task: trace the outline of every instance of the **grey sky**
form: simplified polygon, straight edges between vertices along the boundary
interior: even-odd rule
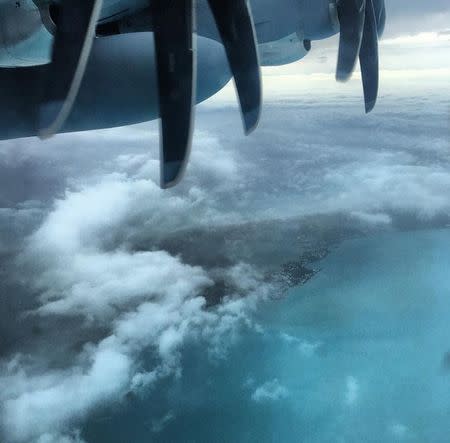
[[[450,28],[450,2],[447,0],[431,0],[427,1],[421,0],[386,0],[386,4],[388,19],[386,29],[386,35],[391,36],[403,34],[412,34],[427,31],[439,31],[445,29]]]

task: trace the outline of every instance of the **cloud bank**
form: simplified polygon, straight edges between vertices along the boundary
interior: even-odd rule
[[[380,109],[370,118],[360,116],[359,100],[350,94],[331,98],[319,105],[310,95],[268,104],[259,132],[246,140],[236,131],[240,124],[236,109],[211,104],[201,108],[192,159],[183,184],[165,193],[158,188],[157,133],[155,124],[92,133],[61,136],[45,145],[33,140],[1,144],[1,170],[16,170],[17,174],[4,175],[0,216],[1,241],[0,246],[8,305],[3,304],[2,325],[6,337],[15,337],[3,352],[0,370],[0,426],[4,442],[81,442],[83,421],[103,408],[124,405],[130,396],[140,395],[170,377],[179,377],[183,372],[182,348],[192,340],[203,340],[211,358],[222,358],[243,327],[256,327],[250,314],[259,300],[275,294],[256,258],[272,255],[277,240],[283,252],[293,241],[283,229],[307,216],[345,214],[359,226],[392,228],[401,214],[419,225],[450,214],[450,172],[445,100],[423,95],[416,97],[382,97]],[[255,388],[252,397],[258,403],[287,397],[286,389],[275,379]],[[207,294],[221,286],[224,304],[207,308]],[[259,233],[268,225],[271,235],[252,243],[245,232],[250,224]],[[298,351],[306,357],[313,355],[319,344],[298,340]],[[347,380],[345,397],[352,403],[358,395],[357,383]],[[220,241],[228,252],[215,261]],[[206,231],[212,241],[195,247]],[[34,178],[27,186],[22,183],[29,170]],[[45,186],[35,189],[42,177],[49,177]],[[23,336],[19,335],[18,321],[25,326]],[[205,254],[207,264],[197,264]],[[148,152],[149,139],[154,147]]]
[[[252,395],[252,400],[258,403],[272,401],[276,401],[287,398],[289,394],[287,389],[281,385],[277,378],[267,382],[256,388]]]

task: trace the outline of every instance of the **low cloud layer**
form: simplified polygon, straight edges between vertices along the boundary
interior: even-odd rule
[[[19,314],[35,325],[35,334],[28,339],[37,346],[31,353],[18,349],[14,355],[4,360],[1,369],[1,427],[4,439],[13,442],[37,441],[43,443],[57,441],[78,442],[77,426],[93,411],[105,405],[122,402],[126,395],[147,390],[161,379],[181,373],[179,349],[186,339],[205,340],[212,356],[220,356],[239,327],[252,323],[247,316],[252,296],[265,297],[258,274],[239,262],[221,270],[222,277],[250,296],[245,302],[229,295],[230,299],[214,310],[205,311],[203,294],[213,281],[205,270],[185,264],[178,258],[162,250],[130,250],[127,239],[145,230],[153,231],[154,239],[189,225],[189,216],[206,224],[222,222],[229,217],[200,202],[204,199],[202,188],[194,186],[178,195],[164,194],[152,179],[143,178],[156,162],[143,156],[120,154],[112,166],[120,172],[101,174],[85,183],[83,179],[54,202],[50,210],[38,207],[37,227],[26,239],[13,232],[22,242],[13,262],[9,262],[10,275],[36,295],[35,307]],[[233,170],[226,161],[204,171],[205,180],[214,182]],[[25,217],[26,205],[20,203],[16,210],[5,210],[4,216],[17,223]],[[203,154],[208,155],[209,144]]]
[[[256,388],[252,395],[252,400],[258,403],[270,402],[275,401],[281,400],[287,398],[289,394],[287,389],[282,385],[280,383],[277,378],[267,382]]]
[[[60,136],[46,144],[31,139],[0,144],[0,168],[16,172],[3,175],[0,218],[3,284],[2,326],[7,345],[1,350],[0,383],[0,427],[4,442],[81,443],[83,422],[98,409],[123,405],[131,395],[140,395],[170,377],[179,377],[183,370],[181,349],[192,340],[203,341],[212,359],[223,357],[242,327],[256,327],[250,314],[259,300],[276,295],[263,270],[263,258],[289,242],[286,226],[308,216],[343,214],[364,229],[390,229],[405,218],[417,227],[435,220],[444,222],[450,213],[450,181],[446,103],[424,96],[380,99],[380,108],[370,117],[361,116],[360,100],[352,96],[332,98],[320,105],[308,96],[266,105],[260,130],[249,138],[241,137],[239,115],[231,108],[209,104],[201,108],[192,157],[185,180],[170,192],[158,189],[157,124],[90,133]],[[284,398],[289,394],[277,380],[268,380],[252,392],[255,402]],[[313,356],[321,344],[297,339],[294,346],[303,357]],[[359,391],[355,378],[346,380],[345,402],[355,403]],[[224,304],[206,309],[208,293],[220,286]],[[246,234],[249,225],[256,233],[270,227],[271,238],[253,243]],[[207,232],[211,241],[196,255],[196,240]],[[165,412],[154,418],[155,432],[166,423]],[[208,264],[199,264],[201,254],[208,254]],[[246,248],[259,254],[246,254]],[[222,256],[214,262],[220,248]]]
[[[353,376],[349,375],[346,379],[345,386],[345,390],[344,401],[347,406],[352,407],[356,405],[358,401],[359,397],[360,386],[358,380]]]

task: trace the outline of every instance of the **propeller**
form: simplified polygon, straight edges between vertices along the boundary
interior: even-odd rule
[[[350,78],[355,66],[361,45],[364,25],[365,11],[365,0],[338,0],[337,9],[340,26],[339,48],[336,75],[337,81],[346,81]]]
[[[378,47],[378,34],[383,31],[385,20],[384,0],[337,0],[337,10],[340,26],[340,34],[338,58],[336,73],[336,80],[341,81],[347,81],[351,76],[356,64],[359,57],[362,78],[366,113],[370,112],[374,107],[377,99],[379,78]]]
[[[181,178],[190,152],[193,128],[196,78],[196,60],[194,0],[149,0],[154,34],[157,72],[161,141],[161,187],[165,188],[175,185]],[[73,107],[86,68],[102,6],[102,0],[60,0],[57,28],[53,46],[52,61],[44,71],[42,94],[38,101],[39,133],[42,138],[50,137],[62,128]],[[254,24],[248,0],[207,0],[226,51],[228,62],[235,81],[245,133],[250,133],[257,126],[261,111],[262,94],[261,85],[261,75]],[[378,38],[384,30],[386,15],[384,0],[335,0],[340,27],[340,36],[336,78],[340,81],[349,80],[359,57],[363,86],[366,112],[370,112],[375,105],[378,91]],[[310,41],[305,40],[305,49],[310,49]]]
[[[195,45],[193,40],[194,18],[193,0],[181,0],[171,3],[166,0],[154,0],[152,4],[153,25],[157,58],[157,70],[161,124],[161,188],[167,188],[173,186],[181,179],[191,147],[196,78],[195,73]],[[233,74],[240,103],[245,133],[249,133],[257,126],[261,108],[261,76],[253,20],[247,0],[224,1],[220,0],[208,0],[212,12],[224,45],[231,70]]]
[[[60,130],[70,113],[77,96],[86,67],[102,5],[102,0],[64,0],[60,5],[57,28],[52,51],[52,61],[44,72],[44,84],[42,89],[43,93],[40,98],[38,116],[39,114],[39,134],[41,138],[49,138]]]
[[[184,171],[191,147],[194,112],[196,77],[196,47],[193,35],[195,30],[194,0],[152,0],[150,4],[152,12],[152,27],[154,32],[160,117],[161,159],[161,188],[172,187],[179,181]],[[87,64],[102,6],[102,0],[61,0],[59,4],[57,29],[55,35],[52,54],[52,61],[44,71],[42,93],[38,102],[39,134],[41,138],[51,137],[62,128],[73,107]],[[242,115],[245,133],[250,133],[257,125],[261,110],[261,77],[254,26],[248,0],[208,0],[226,51],[230,68],[234,77]]]
[[[364,95],[366,113],[368,113],[374,108],[376,101],[378,92],[379,74],[378,45],[377,24],[372,0],[366,0],[364,29],[359,56]]]
[[[375,10],[375,14],[377,25],[377,29],[378,37],[381,37],[383,35],[386,21],[386,11],[385,4],[384,0],[373,0],[374,10]]]
[[[161,188],[167,188],[173,186],[179,181],[185,168],[191,147],[196,78],[196,70],[195,43],[193,39],[194,19],[193,0],[179,0],[175,2],[169,2],[165,0],[157,0],[152,3],[153,9],[153,20],[156,55],[160,119],[161,173]]]
[[[248,134],[254,130],[258,123],[261,111],[262,94],[261,83],[261,76],[255,32],[250,6],[247,0],[224,1],[220,0],[207,0],[214,17],[220,35],[226,51],[228,60],[234,79],[239,99],[245,133]]]

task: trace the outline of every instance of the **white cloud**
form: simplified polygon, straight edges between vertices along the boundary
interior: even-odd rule
[[[409,428],[405,425],[401,423],[397,422],[390,424],[389,429],[390,433],[397,439],[401,440],[408,436],[409,433],[410,435],[410,432]]]
[[[10,441],[30,441],[55,431],[65,431],[67,426],[71,423],[82,418],[93,408],[101,405],[115,397],[126,388],[128,378],[132,363],[129,357],[109,347],[106,343],[102,343],[93,351],[87,353],[79,358],[91,360],[85,369],[81,363],[66,370],[56,371],[49,370],[40,374],[28,373],[23,367],[20,371],[3,375],[0,384],[9,386],[8,392],[0,394],[3,403],[2,418],[2,427]]]
[[[301,342],[298,346],[298,348],[302,354],[306,357],[310,357],[316,353],[317,349],[321,346],[321,342],[314,342],[314,343],[306,341],[301,341]]]
[[[256,381],[253,376],[248,376],[245,380],[243,384],[243,387],[246,388],[251,388],[255,385]]]
[[[355,170],[350,166],[344,170],[334,171],[329,171],[325,178],[329,185],[335,187],[338,191],[334,198],[334,202],[330,202],[330,208],[334,206],[336,210],[341,209],[362,208],[366,211],[372,211],[376,213],[381,210],[415,212],[424,218],[430,218],[440,213],[450,211],[450,198],[441,190],[450,188],[450,173],[446,168],[433,166],[423,166],[403,164],[390,164],[378,162],[369,166],[362,166]]]
[[[392,221],[391,216],[381,213],[370,213],[358,211],[351,211],[351,215],[360,220],[370,225],[390,225]]]
[[[347,406],[354,406],[358,402],[360,394],[360,384],[357,378],[353,376],[349,375],[346,379],[345,384],[344,401]]]
[[[86,344],[80,354],[64,369],[35,368],[34,363],[17,357],[1,370],[0,385],[7,386],[0,394],[3,406],[0,419],[7,439],[12,442],[23,442],[40,438],[54,431],[64,434],[83,421],[92,410],[120,401],[129,390],[139,392],[150,387],[160,379],[180,372],[180,348],[187,338],[204,337],[210,344],[211,350],[216,353],[222,352],[239,325],[251,324],[247,318],[247,308],[245,300],[231,300],[215,311],[203,311],[204,301],[196,292],[205,281],[203,275],[196,284],[195,270],[183,275],[177,273],[181,264],[173,257],[173,270],[169,277],[177,283],[168,292],[163,281],[159,290],[153,289],[154,300],[139,299],[137,309],[123,301],[118,302],[122,309],[106,313],[111,322],[111,333],[97,344]],[[105,318],[105,309],[101,302],[86,297],[84,310],[80,311],[86,317],[91,316],[90,309],[96,309],[101,319]],[[157,359],[149,367],[142,355],[152,349]],[[74,306],[67,306],[67,311],[50,309],[44,314],[51,315],[71,312]],[[123,298],[129,302],[129,288],[125,285],[121,287]],[[154,264],[150,259],[147,265],[149,274],[154,272]],[[91,289],[86,284],[87,295],[97,292],[94,285]],[[127,264],[133,266],[135,261],[131,260]],[[147,285],[145,279],[142,284]]]
[[[157,420],[152,420],[152,432],[157,433],[161,432],[169,423],[175,419],[175,415],[171,412],[169,410],[169,412],[159,419]]]
[[[421,32],[416,34],[410,35],[404,35],[392,38],[383,39],[381,44],[386,45],[401,46],[412,45],[415,47],[418,45],[422,45],[430,47],[430,44],[437,43],[443,43],[450,42],[450,35],[444,33],[436,32]]]
[[[56,434],[45,434],[40,437],[37,441],[37,443],[85,443],[83,439],[80,437],[79,432],[72,432],[74,433],[68,435]]]
[[[287,333],[283,332],[280,334],[281,339],[288,343],[296,343],[298,342],[298,338],[291,335]]]
[[[253,401],[259,403],[264,402],[268,402],[281,400],[287,398],[289,394],[287,388],[280,384],[277,378],[266,382],[260,386],[256,388],[251,397]]]
[[[289,344],[295,344],[297,348],[304,357],[309,357],[313,356],[316,352],[323,344],[322,342],[318,341],[313,342],[306,340],[304,340],[286,333],[281,333],[280,336],[282,340]]]
[[[0,425],[5,441],[16,443],[28,442],[51,443],[55,441],[81,443],[75,430],[92,411],[119,402],[130,390],[139,393],[151,387],[163,378],[181,373],[181,349],[186,340],[194,339],[205,340],[210,356],[221,357],[241,327],[253,327],[248,314],[267,290],[258,271],[243,263],[213,271],[230,282],[236,293],[229,294],[222,306],[204,311],[205,299],[201,296],[214,277],[204,269],[184,264],[180,258],[149,246],[143,251],[133,250],[128,243],[130,238],[143,233],[152,240],[193,223],[220,223],[222,213],[202,203],[203,190],[193,187],[180,194],[161,191],[152,179],[140,178],[147,158],[122,158],[117,161],[129,171],[104,175],[95,183],[86,184],[66,192],[64,198],[58,200],[41,225],[30,237],[17,262],[17,272],[30,288],[40,294],[38,310],[28,314],[46,319],[78,316],[81,320],[72,331],[64,331],[65,337],[75,345],[81,336],[97,337],[93,340],[85,339],[80,351],[68,357],[61,369],[51,369],[52,355],[37,348],[36,354],[25,358],[16,355],[0,367],[1,402]],[[219,168],[219,175],[232,173],[233,167],[232,162]],[[48,340],[59,331],[50,330]],[[95,331],[103,330],[100,339]],[[152,356],[151,362],[146,357],[150,352]]]

